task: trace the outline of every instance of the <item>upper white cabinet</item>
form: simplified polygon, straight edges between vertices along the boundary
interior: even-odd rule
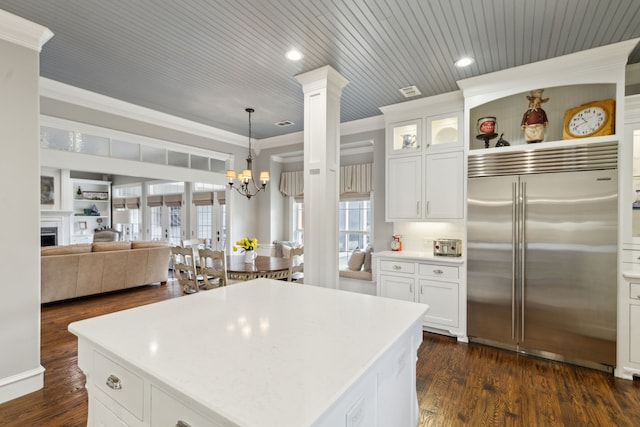
[[[464,177],[462,112],[463,106],[460,91],[380,108],[384,112],[387,125],[386,193],[386,205],[385,216],[387,221],[457,220],[463,218]]]
[[[426,167],[424,215],[426,219],[440,220],[451,219],[459,219],[463,218],[463,199],[464,183],[463,160],[463,152],[459,150],[457,151],[433,154],[425,156]]]
[[[405,155],[418,152],[422,150],[422,119],[414,119],[405,121],[392,123],[387,126],[387,152],[389,156],[398,155]]]
[[[463,144],[462,129],[463,117],[462,110],[444,114],[427,117],[426,124],[427,145],[426,149],[430,153],[438,151],[446,151],[462,148]]]

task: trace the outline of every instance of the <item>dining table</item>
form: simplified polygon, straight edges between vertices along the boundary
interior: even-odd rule
[[[240,280],[244,281],[258,278],[281,279],[288,279],[290,259],[281,257],[265,256],[260,255],[255,258],[254,262],[250,263],[245,263],[245,259],[244,255],[227,255],[227,275],[229,280]]]

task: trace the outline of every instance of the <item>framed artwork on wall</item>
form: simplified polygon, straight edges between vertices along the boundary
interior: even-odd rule
[[[40,191],[40,204],[46,206],[51,206],[55,204],[54,176],[41,176]]]

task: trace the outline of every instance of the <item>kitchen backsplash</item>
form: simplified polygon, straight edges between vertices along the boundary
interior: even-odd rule
[[[430,252],[433,250],[433,240],[444,238],[449,239],[464,239],[464,226],[463,222],[457,223],[414,222],[396,222],[393,226],[393,235],[402,235],[402,244],[403,250],[411,251]],[[390,245],[393,236],[389,236],[389,245]],[[384,249],[386,250],[391,249],[390,246]]]

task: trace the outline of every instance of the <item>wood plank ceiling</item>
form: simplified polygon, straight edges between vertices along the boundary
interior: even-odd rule
[[[406,101],[398,89],[415,84],[425,97],[455,90],[457,80],[634,38],[640,37],[640,0],[204,0],[148,0],[126,1],[83,0],[0,0],[0,8],[50,28],[55,34],[41,52],[41,76],[241,135],[248,135],[245,107],[255,107],[252,132],[255,138],[265,138],[301,130],[303,119],[303,95],[294,75],[330,64],[350,81],[342,96],[341,122],[380,115],[378,107]],[[452,63],[462,55],[474,56],[476,62],[466,69],[457,69]],[[285,60],[284,53],[295,46],[305,55],[299,63]],[[630,57],[630,63],[640,62],[640,49],[636,48]],[[279,128],[273,123],[289,119],[295,125]]]

